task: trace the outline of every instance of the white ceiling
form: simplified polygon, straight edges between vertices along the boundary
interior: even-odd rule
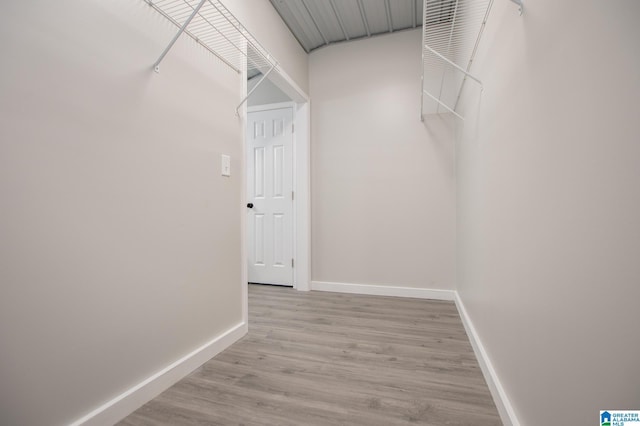
[[[376,35],[407,29],[421,27],[423,18],[423,0],[269,0],[307,53],[321,47],[334,43],[369,37]],[[436,0],[445,3],[452,0]]]

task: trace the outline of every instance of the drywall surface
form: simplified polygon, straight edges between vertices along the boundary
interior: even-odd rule
[[[283,92],[267,77],[255,90],[249,97],[247,101],[249,106],[253,106],[284,102],[290,102],[292,99]],[[247,90],[248,92],[254,88],[262,76],[259,76],[247,81]]]
[[[458,142],[458,233],[459,257],[458,290],[522,425],[533,426],[548,423],[580,425],[597,423],[600,409],[639,409],[640,343],[638,336],[640,288],[638,278],[640,274],[640,133],[638,129],[640,82],[639,28],[640,3],[631,0],[614,2],[543,0],[525,3],[525,14],[519,17],[516,6],[509,2],[495,2],[472,72],[483,78],[484,94],[466,90],[461,107],[466,118]]]
[[[319,49],[310,55],[310,82],[312,133],[312,281],[444,289],[454,289],[455,196],[453,124],[449,116],[431,116],[420,122],[421,30],[415,30]]]
[[[280,68],[285,71],[302,90],[308,93],[308,58],[306,53],[295,38],[272,5],[269,0],[224,0],[225,5],[260,43],[278,62]]]
[[[0,425],[60,425],[72,422],[241,322],[240,244],[241,180],[241,124],[233,112],[241,97],[241,76],[214,59],[192,40],[183,36],[161,65],[161,74],[153,73],[151,66],[177,29],[142,1],[71,0],[63,2],[33,1],[4,3],[0,15],[0,43],[3,54],[0,84]],[[232,156],[231,178],[220,176],[220,154]]]

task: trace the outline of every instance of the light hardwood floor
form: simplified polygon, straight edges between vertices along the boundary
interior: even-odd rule
[[[120,425],[367,425],[462,425],[477,426],[502,425],[453,302],[318,292],[298,292],[290,288],[249,285],[249,333],[241,340],[123,420]]]

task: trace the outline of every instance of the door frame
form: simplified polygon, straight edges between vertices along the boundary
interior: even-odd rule
[[[293,171],[293,190],[295,195],[293,205],[293,251],[294,257],[293,280],[293,288],[302,291],[310,291],[309,254],[309,198],[309,190],[308,131],[307,118],[308,103],[301,104],[292,101],[247,107],[247,113],[288,108],[292,109],[293,117],[294,131],[292,135]],[[246,130],[245,128],[244,148],[245,156],[243,160],[245,161],[244,174],[246,183],[247,170],[246,157],[247,143]],[[244,254],[247,254],[248,247],[245,246]],[[248,124],[245,118],[244,125]],[[244,217],[246,222],[246,213]]]
[[[293,286],[297,291],[309,291],[311,279],[311,236],[310,229],[311,225],[310,186],[310,102],[309,98],[285,72],[279,69],[272,81],[277,86],[294,100],[288,102],[248,107],[246,102],[242,105],[240,117],[242,140],[242,146],[240,163],[242,172],[241,181],[241,263],[242,307],[242,315],[244,322],[248,325],[248,273],[247,216],[246,212],[247,194],[247,166],[246,162],[247,148],[247,113],[249,112],[287,107],[293,108],[293,121],[295,128],[293,135],[293,189],[295,194],[293,209],[293,250],[294,255]],[[243,96],[247,94],[246,66],[242,72],[242,90]]]

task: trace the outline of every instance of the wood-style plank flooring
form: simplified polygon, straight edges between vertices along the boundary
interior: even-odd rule
[[[456,425],[475,426],[502,425],[453,302],[319,292],[299,292],[290,288],[249,285],[249,333],[242,339],[123,420],[120,425],[364,425],[368,426],[411,425]]]

